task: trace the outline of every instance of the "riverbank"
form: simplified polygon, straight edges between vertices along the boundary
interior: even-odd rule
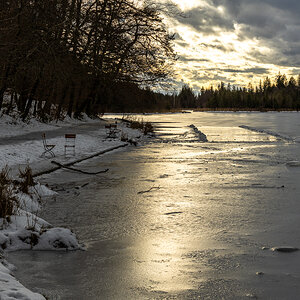
[[[107,138],[107,124],[111,123],[115,124],[115,120],[90,119],[86,117],[82,120],[67,119],[63,122],[48,124],[40,123],[35,120],[25,123],[7,116],[0,118],[0,167],[5,181],[2,185],[2,209],[11,209],[9,217],[0,218],[0,261],[0,299],[45,299],[42,295],[33,293],[20,284],[13,275],[14,267],[6,261],[8,251],[24,250],[71,250],[82,249],[73,232],[65,228],[56,228],[38,216],[43,208],[43,202],[51,197],[55,197],[57,193],[38,183],[37,177],[42,174],[52,172],[60,168],[54,161],[60,165],[71,166],[77,163],[116,149],[127,146],[126,140],[135,141],[142,138],[141,132],[127,127],[123,122],[118,122],[115,138]],[[75,145],[75,153],[65,155],[65,134],[76,134]],[[46,134],[47,143],[55,146],[53,150],[55,157],[42,155],[45,150],[43,146],[42,133]],[[23,183],[25,179],[32,182],[23,190]],[[20,178],[25,171],[26,179]],[[11,202],[16,207],[10,208]],[[7,215],[3,210],[2,215]]]

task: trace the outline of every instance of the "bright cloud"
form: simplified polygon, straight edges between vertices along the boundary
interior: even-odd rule
[[[300,71],[300,22],[298,17],[300,12],[300,6],[296,0],[279,1],[275,0],[192,0],[171,0],[183,13],[168,19],[167,23],[171,31],[176,33],[175,48],[178,55],[178,60],[176,64],[176,81],[181,84],[186,82],[198,90],[202,86],[217,85],[222,81],[237,85],[258,84],[259,80],[267,76],[274,77],[279,71],[288,75],[297,75]]]

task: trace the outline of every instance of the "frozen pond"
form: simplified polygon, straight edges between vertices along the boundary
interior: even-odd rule
[[[286,245],[300,248],[300,167],[290,166],[288,162],[300,160],[300,119],[298,113],[193,113],[189,114],[146,115],[142,119],[154,122],[158,137],[138,147],[105,155],[75,166],[85,170],[109,169],[108,173],[96,176],[60,171],[43,177],[41,181],[60,191],[57,199],[48,201],[43,217],[56,226],[71,227],[85,247],[87,251],[67,252],[37,252],[23,251],[9,254],[9,261],[17,266],[16,276],[26,286],[45,295],[50,299],[257,299],[296,299],[300,292],[300,252],[284,253],[274,252],[267,248]],[[208,137],[208,143],[201,142],[191,123]],[[244,124],[258,131],[238,127]]]

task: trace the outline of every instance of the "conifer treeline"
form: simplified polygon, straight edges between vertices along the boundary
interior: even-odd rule
[[[268,76],[257,86],[253,87],[250,83],[246,89],[246,87],[240,88],[228,84],[226,87],[222,81],[216,90],[212,87],[207,89],[202,88],[200,93],[196,95],[189,86],[184,86],[178,96],[177,105],[182,108],[205,108],[216,109],[220,108],[247,109],[261,110],[268,109],[272,110],[283,109],[287,109],[300,110],[300,74],[296,80],[293,76],[288,79],[286,75],[278,74],[273,82]]]
[[[73,112],[78,115],[85,111],[88,115],[98,114],[108,105],[109,95],[131,83],[151,83],[166,77],[170,71],[170,63],[174,58],[172,43],[173,36],[169,35],[161,17],[161,8],[147,1],[121,0],[49,0],[45,1],[35,0],[6,0],[0,2],[0,109],[8,114],[15,102],[24,120],[27,116],[30,109],[34,106],[34,113],[45,119],[49,116],[51,107],[55,106],[55,115],[58,120],[64,110],[71,116]],[[10,103],[3,103],[4,95],[8,92],[12,95]]]
[[[210,87],[209,89],[202,88],[200,93],[196,94],[189,85],[184,85],[178,94],[171,95],[154,92],[149,89],[142,90],[133,84],[124,84],[115,90],[106,95],[108,100],[106,110],[114,112],[142,112],[165,111],[176,109],[232,109],[237,110],[241,109],[262,110],[272,110],[287,109],[300,110],[300,74],[297,78],[291,77],[287,79],[286,75],[278,74],[273,81],[267,76],[258,86],[254,87],[250,84],[246,87],[236,87],[232,85],[221,82],[217,88]]]

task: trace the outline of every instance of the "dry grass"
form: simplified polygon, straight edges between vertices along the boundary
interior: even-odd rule
[[[120,140],[124,142],[127,142],[128,140],[128,135],[122,131],[121,134]]]
[[[142,131],[144,135],[146,135],[154,132],[154,128],[152,124],[149,122],[144,122],[144,120],[135,116],[129,115],[125,116],[121,119],[129,124],[130,124],[130,128],[134,129],[138,129]]]
[[[14,196],[12,184],[12,180],[10,179],[8,174],[9,170],[7,167],[4,167],[0,173],[0,218],[1,218],[5,221],[9,221],[10,216],[13,215],[18,206],[18,202]]]
[[[27,165],[25,169],[23,170],[19,169],[19,178],[21,178],[21,182],[19,182],[20,188],[20,189],[23,193],[27,193],[27,195],[29,191],[29,187],[34,186],[34,182],[32,173],[32,169]]]
[[[6,166],[1,170],[0,175],[0,184],[1,186],[10,184],[12,181],[9,177],[8,172],[9,174],[9,168]]]
[[[145,136],[146,135],[149,133],[153,133],[154,132],[154,128],[152,124],[150,122],[147,122],[145,123],[144,124],[143,132]]]

